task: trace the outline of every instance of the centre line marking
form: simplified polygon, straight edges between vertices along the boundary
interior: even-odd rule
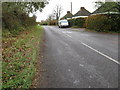
[[[69,34],[65,34],[69,37],[72,38],[72,36],[68,35]]]
[[[80,41],[81,43],[82,44],[87,47],[98,53],[103,56],[112,61],[118,64],[120,64],[120,62],[119,62],[116,60],[110,57],[99,51],[86,44]]]

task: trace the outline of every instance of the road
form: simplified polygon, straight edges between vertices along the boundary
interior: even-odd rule
[[[88,32],[83,29],[60,28],[59,28],[55,26],[44,26],[45,34],[45,40],[44,49],[42,54],[42,58],[40,68],[42,69],[41,75],[38,86],[40,88],[117,88],[118,86],[118,65],[120,64],[118,60],[118,35],[108,34],[104,33]]]

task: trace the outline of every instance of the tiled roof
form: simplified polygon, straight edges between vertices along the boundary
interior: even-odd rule
[[[117,12],[119,11],[115,8],[117,4],[114,2],[105,2],[105,4],[104,4],[93,12],[92,14],[102,13],[107,12]]]
[[[72,18],[73,14],[71,12],[70,14],[70,10],[69,12],[68,10],[66,15],[61,18],[63,19]]]
[[[89,16],[91,13],[83,7],[81,7],[81,8],[75,15],[74,13],[74,17],[77,16]]]

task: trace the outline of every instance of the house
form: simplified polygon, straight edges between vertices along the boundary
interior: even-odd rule
[[[70,11],[67,11],[67,14],[60,19],[71,19],[73,15]]]
[[[75,14],[74,14],[72,18],[75,18],[84,17],[82,18],[90,16],[91,13],[83,7],[80,7],[80,10]]]
[[[106,2],[92,13],[91,15],[102,14],[109,14],[107,13],[112,14],[118,14],[120,12],[116,9],[117,3],[113,2],[107,2],[107,0],[106,1]]]

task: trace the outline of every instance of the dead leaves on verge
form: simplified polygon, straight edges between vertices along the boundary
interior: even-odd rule
[[[24,32],[26,33],[21,33],[23,34],[19,36],[13,39],[14,38],[6,38],[2,41],[3,45],[2,50],[2,56],[3,60],[2,64],[3,68],[2,71],[3,69],[2,78],[3,82],[3,86],[8,87],[12,85],[12,87],[21,87],[19,86],[24,87],[22,86],[22,82],[26,83],[26,78],[28,78],[28,75],[31,79],[30,75],[32,75],[32,73],[30,71],[33,69],[29,69],[34,66],[34,61],[32,60],[36,57],[32,54],[37,52],[34,50],[36,49],[39,43],[39,41],[37,41],[34,31],[33,33],[29,32]],[[17,78],[20,76],[18,75],[23,75],[23,77]],[[21,85],[16,86],[18,85],[17,84],[20,84],[21,82]],[[25,84],[30,84],[29,82]],[[14,84],[16,83],[16,85],[13,85],[14,82]],[[21,79],[21,81],[19,80],[17,79]],[[13,82],[11,81],[9,80],[13,80]],[[15,81],[16,80],[18,81]]]

